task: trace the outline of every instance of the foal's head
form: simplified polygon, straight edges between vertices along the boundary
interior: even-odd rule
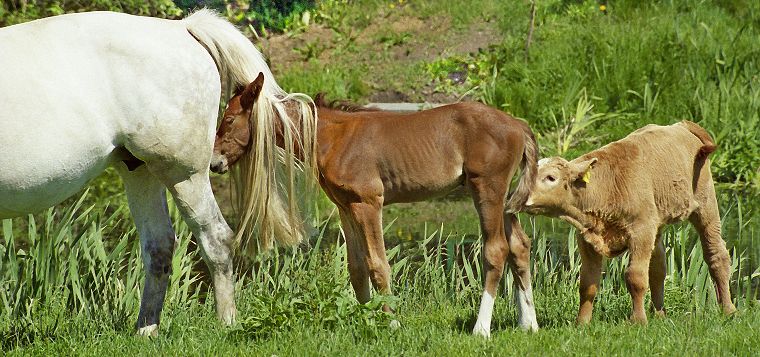
[[[210,166],[211,171],[218,173],[224,173],[234,164],[239,160],[248,149],[251,139],[251,132],[252,128],[250,119],[254,104],[258,98],[263,86],[264,77],[261,72],[256,79],[241,90],[238,90],[233,97],[229,100],[228,105],[223,115],[222,121],[216,135],[213,154]]]

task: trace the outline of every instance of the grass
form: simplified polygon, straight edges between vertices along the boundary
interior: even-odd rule
[[[727,318],[716,311],[713,290],[694,230],[684,223],[665,230],[668,266],[665,303],[669,315],[642,328],[625,322],[631,306],[623,278],[626,256],[607,261],[591,327],[572,327],[577,307],[579,257],[570,226],[545,218],[520,217],[533,242],[532,269],[540,332],[531,335],[517,330],[510,275],[503,279],[494,317],[493,338],[488,341],[470,336],[482,287],[477,218],[469,198],[450,197],[425,203],[390,206],[384,212],[395,297],[376,297],[367,305],[357,305],[350,287],[339,226],[330,205],[318,201],[322,232],[303,246],[253,258],[253,265],[240,271],[236,294],[240,313],[238,326],[223,329],[216,319],[207,276],[187,227],[172,213],[181,243],[174,258],[172,280],[163,315],[160,338],[149,340],[133,336],[143,274],[139,244],[122,195],[105,199],[118,191],[113,171],[96,180],[89,195],[27,218],[3,221],[0,241],[0,350],[11,355],[85,354],[238,355],[366,355],[539,354],[586,355],[603,353],[621,355],[751,355],[760,336],[760,310],[757,306],[760,268],[758,189],[760,185],[760,96],[759,67],[760,6],[753,0],[717,1],[608,2],[607,14],[600,12],[596,1],[549,0],[537,2],[536,32],[528,60],[523,52],[528,15],[527,1],[476,0],[471,2],[358,0],[325,0],[311,10],[311,20],[330,30],[329,40],[310,40],[292,51],[304,61],[271,63],[286,90],[313,93],[326,90],[332,97],[366,101],[373,91],[396,90],[418,101],[441,93],[455,99],[465,94],[527,119],[537,134],[544,155],[576,156],[651,122],[664,124],[683,119],[695,120],[712,132],[721,147],[712,157],[723,221],[723,235],[733,255],[731,290],[740,313]],[[495,31],[497,42],[468,54],[454,48],[465,33],[484,24]],[[401,329],[388,329],[390,316],[377,311],[382,302],[396,306]],[[294,39],[308,32],[293,17]],[[463,83],[448,82],[452,72],[464,72]]]
[[[147,340],[133,336],[140,290],[139,277],[142,273],[134,231],[122,233],[99,229],[103,223],[126,218],[126,211],[118,210],[104,222],[99,212],[73,207],[62,212],[64,220],[51,213],[37,225],[29,224],[27,235],[43,238],[30,241],[21,260],[8,234],[13,221],[5,220],[2,268],[2,292],[16,292],[1,297],[5,307],[0,315],[0,347],[11,354],[40,355],[71,353],[94,355],[119,352],[146,354],[274,354],[278,355],[379,353],[388,354],[515,353],[535,351],[569,354],[590,354],[602,346],[613,353],[632,354],[655,350],[663,354],[705,351],[748,354],[760,332],[750,327],[760,322],[760,312],[756,306],[757,286],[752,283],[760,271],[742,269],[748,254],[734,249],[732,289],[740,312],[731,318],[717,312],[713,289],[693,231],[687,226],[672,226],[664,232],[668,265],[665,300],[668,317],[663,320],[652,318],[649,327],[632,326],[626,322],[631,303],[622,281],[626,256],[607,262],[596,307],[594,324],[584,329],[571,326],[578,306],[577,289],[579,258],[572,231],[567,231],[547,220],[522,218],[527,231],[533,238],[533,274],[537,310],[541,331],[534,335],[515,330],[517,315],[511,302],[513,291],[509,274],[503,279],[494,319],[494,338],[488,342],[469,336],[482,288],[481,243],[462,243],[463,237],[444,233],[446,228],[424,231],[421,240],[403,241],[389,249],[395,297],[375,297],[367,306],[356,303],[348,281],[345,247],[339,234],[328,230],[336,222],[330,213],[319,225],[323,230],[306,245],[254,258],[252,268],[243,270],[238,283],[239,324],[232,328],[219,328],[203,272],[196,269],[199,260],[184,223],[175,224],[182,242],[174,259],[174,271],[158,340]],[[382,302],[395,306],[403,328],[394,331],[387,326],[392,317],[378,310]],[[51,269],[54,274],[42,279],[32,272]],[[49,246],[51,232],[57,249],[41,249]]]

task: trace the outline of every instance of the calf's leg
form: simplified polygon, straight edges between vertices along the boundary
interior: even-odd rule
[[[637,233],[629,239],[629,263],[625,274],[626,284],[632,299],[633,310],[630,318],[631,322],[643,324],[647,324],[647,319],[644,307],[644,297],[649,286],[649,268],[655,241],[656,228],[652,228],[645,225],[632,230]]]
[[[576,321],[577,325],[586,325],[591,321],[593,310],[594,299],[599,289],[599,285],[601,274],[602,256],[597,253],[592,246],[579,236],[577,240],[578,242],[581,259],[580,282],[579,288],[580,302],[579,309]]]
[[[666,262],[665,251],[661,236],[658,234],[657,240],[652,255],[649,268],[649,279],[652,303],[652,308],[657,316],[665,316],[664,303],[664,286],[666,271]]]
[[[730,295],[729,285],[731,260],[721,235],[721,223],[713,184],[708,172],[701,178],[708,177],[699,184],[695,196],[700,206],[694,211],[690,217],[691,222],[699,233],[704,258],[708,265],[709,271],[715,285],[717,299],[724,313],[730,314],[736,311]]]

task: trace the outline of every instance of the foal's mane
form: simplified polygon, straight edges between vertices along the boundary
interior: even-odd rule
[[[372,112],[383,111],[379,108],[365,107],[355,103],[344,100],[334,100],[328,103],[325,98],[326,94],[322,92],[315,95],[314,102],[317,108],[323,108],[337,110],[350,113],[357,112]]]

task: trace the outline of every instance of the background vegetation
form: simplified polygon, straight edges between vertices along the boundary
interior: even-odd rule
[[[474,0],[467,2],[424,0],[326,0],[322,1],[164,0],[11,0],[0,3],[0,26],[73,11],[111,10],[176,19],[199,5],[216,7],[260,44],[284,89],[312,94],[323,91],[333,97],[360,101],[450,101],[476,99],[526,119],[537,134],[543,156],[558,155],[570,158],[617,139],[648,123],[669,124],[685,118],[704,125],[720,144],[711,164],[719,191],[724,234],[733,258],[732,292],[741,313],[728,318],[716,313],[713,289],[694,230],[684,223],[665,230],[668,261],[666,296],[667,319],[652,319],[647,327],[632,326],[625,322],[631,306],[622,275],[627,257],[607,261],[592,327],[574,328],[579,260],[572,229],[559,221],[521,216],[521,222],[533,240],[533,273],[540,333],[517,332],[510,275],[504,278],[495,314],[494,338],[489,342],[469,336],[481,291],[480,252],[477,219],[469,199],[458,194],[430,202],[386,207],[386,242],[392,263],[395,297],[377,297],[366,306],[356,304],[346,275],[344,246],[334,208],[324,198],[315,204],[320,234],[301,246],[254,258],[253,267],[239,270],[238,295],[241,323],[232,329],[220,329],[213,312],[213,294],[208,294],[208,280],[189,230],[173,211],[175,226],[181,243],[174,257],[172,279],[158,340],[144,340],[133,337],[142,277],[139,245],[117,176],[110,171],[94,181],[87,192],[43,213],[3,222],[0,241],[0,350],[23,354],[82,353],[240,354],[365,354],[540,353],[589,354],[601,351],[617,354],[750,354],[754,351],[760,312],[755,306],[760,272],[758,262],[760,161],[760,3],[751,0],[713,1],[668,0],[662,2],[557,0],[536,1],[532,42],[526,46],[531,10],[528,0]],[[389,316],[377,311],[382,302],[396,306],[402,329],[388,329]],[[226,177],[214,177],[220,203],[226,208]]]

